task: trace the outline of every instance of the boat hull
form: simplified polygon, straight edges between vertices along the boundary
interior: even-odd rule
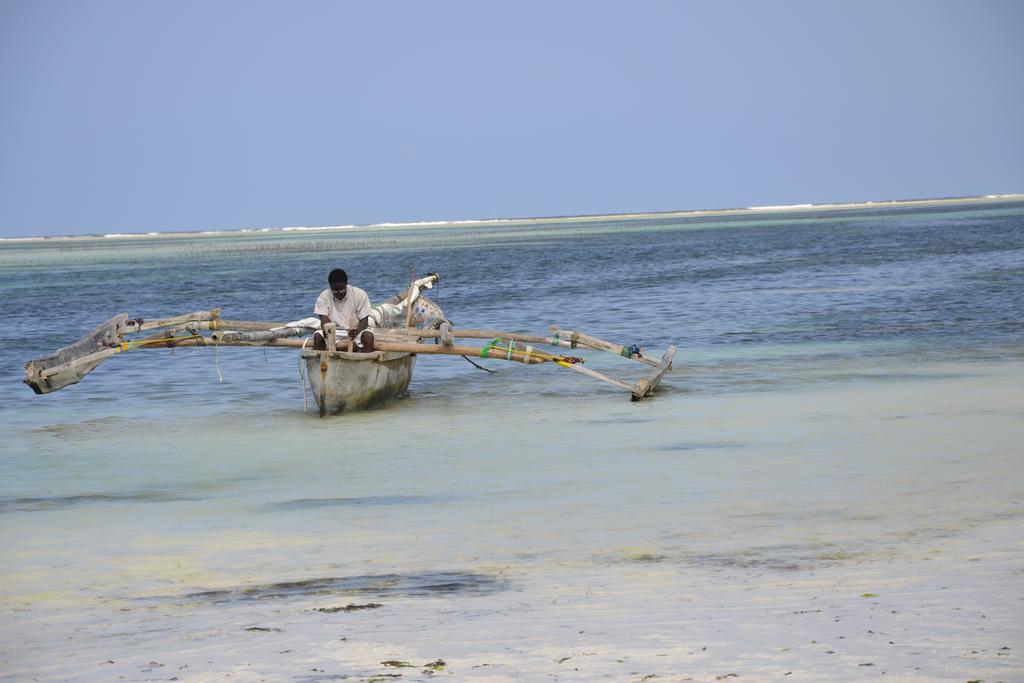
[[[302,356],[311,388],[321,416],[337,414],[369,408],[396,398],[406,391],[411,380],[416,354],[377,351],[369,354],[304,350]]]

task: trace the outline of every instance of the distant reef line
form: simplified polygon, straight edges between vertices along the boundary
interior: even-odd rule
[[[639,212],[625,212],[579,215],[557,215],[526,217],[439,220],[412,222],[392,222],[356,225],[269,227],[257,228],[207,229],[137,232],[122,232],[101,234],[12,237],[0,238],[0,242],[30,242],[111,239],[182,238],[226,237],[265,234],[341,231],[408,230],[437,227],[468,227],[501,224],[525,224],[548,221],[579,222],[617,220],[633,220],[649,218],[679,218],[773,213],[792,213],[873,208],[919,207],[1024,201],[1024,194],[1000,194],[992,195],[847,202],[813,203],[696,210],[674,210]]]

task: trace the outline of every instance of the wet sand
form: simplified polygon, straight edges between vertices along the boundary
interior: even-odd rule
[[[60,646],[48,642],[25,669],[8,660],[5,679],[86,680],[304,680],[417,680],[675,680],[912,681],[1019,680],[1024,632],[1021,617],[1023,564],[1019,521],[987,524],[966,533],[934,537],[910,554],[904,551],[852,558],[823,558],[815,569],[789,570],[713,560],[686,565],[644,556],[608,563],[525,571],[497,566],[481,571],[480,580],[507,583],[510,588],[477,593],[450,581],[414,594],[343,592],[320,596],[315,589],[269,608],[265,600],[198,595],[141,606],[127,602],[111,623],[73,626],[75,613],[19,614],[20,629],[31,628],[40,640],[59,635]],[[221,599],[215,616],[204,609]]]

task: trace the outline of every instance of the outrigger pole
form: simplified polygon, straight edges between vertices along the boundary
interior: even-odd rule
[[[651,395],[672,366],[677,347],[670,346],[660,360],[645,357],[637,345],[617,345],[579,332],[552,327],[552,335],[544,336],[496,330],[454,329],[444,320],[437,329],[397,328],[378,328],[374,330],[376,351],[368,354],[330,351],[355,360],[377,360],[387,351],[427,355],[454,355],[532,364],[551,362],[629,391],[634,402]],[[288,324],[220,319],[220,308],[150,321],[130,319],[126,313],[113,317],[78,341],[50,355],[26,363],[24,381],[38,394],[50,393],[78,382],[108,357],[131,350],[198,346],[257,346],[300,349],[306,343],[296,337],[311,335],[318,328],[301,322]],[[609,352],[655,367],[652,372],[632,384],[583,367],[583,358],[546,353],[528,344],[545,344],[560,348],[586,348]],[[455,339],[490,339],[484,346],[455,345]],[[147,337],[131,339],[126,336],[152,330],[160,331]],[[433,345],[421,343],[425,338],[433,338],[437,343]]]

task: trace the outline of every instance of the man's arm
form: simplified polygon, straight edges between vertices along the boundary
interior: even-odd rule
[[[368,327],[368,323],[369,317],[365,316],[360,319],[358,323],[357,328],[348,330],[348,337],[354,339],[357,335]]]
[[[321,323],[321,328],[332,321],[329,316],[330,310],[330,298],[331,294],[329,290],[328,290],[319,294],[314,306],[314,315],[317,315]]]
[[[353,338],[368,327],[368,321],[371,313],[371,309],[368,296],[360,289],[355,304],[354,316],[358,316],[358,323],[356,329],[349,331],[349,337]]]

